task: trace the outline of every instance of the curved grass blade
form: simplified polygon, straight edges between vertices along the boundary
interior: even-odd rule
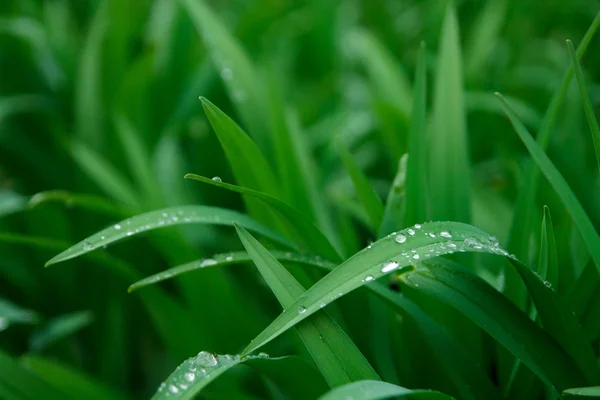
[[[405,210],[402,222],[404,226],[411,225],[421,221],[427,220],[427,206],[428,202],[427,189],[427,140],[425,128],[426,128],[426,93],[427,89],[426,70],[426,51],[425,44],[422,42],[419,51],[416,72],[414,95],[411,123],[408,140],[408,159],[406,167],[405,206]]]
[[[74,160],[90,179],[94,181],[106,194],[127,205],[134,206],[138,206],[138,196],[130,182],[103,157],[91,148],[85,145],[81,142],[76,142],[71,147],[71,154]]]
[[[593,387],[588,387],[572,388],[562,391],[563,395],[567,395],[577,397],[587,397],[600,398],[600,386]]]
[[[23,308],[5,299],[0,298],[0,332],[7,329],[11,324],[37,324],[40,319],[39,315],[35,312],[31,310]]]
[[[311,389],[321,393],[325,386],[321,378],[296,357],[289,357],[271,358],[267,355],[262,353],[256,356],[241,357],[237,355],[216,355],[202,350],[197,356],[185,360],[162,384],[151,400],[174,399],[184,400],[193,399],[209,384],[222,374],[239,364],[245,364],[256,367],[260,372],[262,364],[267,362],[278,364],[279,368],[294,374],[303,373],[301,379],[306,387],[302,390]],[[269,369],[264,369],[264,373],[269,373]]]
[[[89,325],[93,322],[93,315],[88,311],[83,311],[62,315],[51,320],[41,329],[33,333],[30,339],[30,350],[37,352],[42,351],[52,343],[60,340],[73,334]]]
[[[449,220],[469,223],[471,217],[470,202],[470,178],[471,174],[467,141],[466,114],[464,104],[463,84],[458,21],[454,6],[449,2],[446,12],[442,29],[435,82],[432,117],[432,131],[429,137],[431,148],[430,156],[429,191],[431,203],[431,217],[436,220]]]
[[[104,197],[85,194],[70,193],[70,192],[58,190],[54,190],[50,191],[40,192],[32,196],[27,205],[32,208],[48,202],[58,202],[63,203],[68,207],[77,206],[89,211],[93,211],[112,216],[124,216],[130,213],[128,210]]]
[[[540,255],[538,265],[538,274],[552,287],[557,288],[559,280],[558,259],[556,248],[556,244],[552,222],[551,215],[548,207],[544,205],[544,215],[542,225]]]
[[[22,211],[25,207],[27,203],[25,197],[18,194],[14,192],[6,190],[0,190],[0,217],[12,214],[16,212]]]
[[[168,269],[147,277],[141,280],[136,282],[129,287],[128,291],[132,292],[143,287],[167,280],[188,272],[195,271],[200,269],[232,265],[244,263],[252,261],[252,259],[246,251],[217,254],[210,257],[197,260]],[[268,251],[278,260],[283,261],[289,261],[301,264],[306,264],[321,267],[330,270],[334,268],[337,264],[326,261],[318,257],[277,250]]]
[[[0,395],[4,398],[8,399],[31,400],[41,399],[56,400],[65,400],[64,394],[45,382],[36,375],[22,366],[19,362],[10,357],[2,351],[0,351]]]
[[[442,263],[432,263],[425,268],[402,276],[402,281],[416,289],[437,298],[457,309],[487,332],[496,340],[519,359],[544,382],[560,390],[586,383],[586,379],[573,360],[550,336],[532,321],[510,301],[478,277],[466,270],[447,266]]]
[[[571,59],[572,66],[574,70],[580,93],[584,109],[588,122],[592,136],[594,147],[599,168],[600,168],[600,128],[597,121],[594,110],[591,103],[589,95],[587,92],[585,81],[583,75],[575,50],[571,41],[567,40],[567,45]]]
[[[119,222],[91,236],[59,254],[47,262],[47,266],[73,258],[97,249],[117,241],[145,231],[183,224],[206,224],[231,226],[234,220],[242,226],[287,247],[294,248],[287,240],[246,215],[233,211],[217,207],[203,206],[182,206],[158,210],[138,215]]]
[[[247,354],[259,348],[302,320],[319,310],[325,305],[372,280],[392,272],[397,273],[412,269],[412,264],[426,259],[459,251],[485,252],[509,255],[499,247],[497,242],[486,233],[470,225],[454,222],[431,222],[391,234],[357,253],[319,281],[301,296],[252,341],[242,354]],[[298,314],[299,307],[306,311]]]
[[[533,139],[527,130],[519,120],[506,100],[498,93],[497,95],[501,101],[504,109],[514,128],[521,139],[547,179],[563,202],[578,229],[590,255],[599,271],[600,271],[600,239],[593,225],[573,192],[565,180],[544,152],[542,147]]]
[[[295,327],[298,333],[330,387],[335,387],[351,382],[364,379],[372,379],[379,380],[379,376],[347,335],[326,312],[323,311],[309,320],[303,322]],[[238,236],[265,280],[283,307],[289,307],[295,300],[305,292],[304,288],[269,251],[262,246],[250,233],[236,225]],[[298,312],[303,313],[305,309],[299,308]]]
[[[191,179],[216,186],[256,198],[270,206],[288,221],[287,227],[295,234],[295,238],[304,243],[307,248],[330,260],[339,260],[340,256],[324,234],[315,226],[313,222],[308,220],[291,206],[272,196],[258,191],[222,182],[218,180],[214,180],[195,174],[186,174],[185,177]]]
[[[461,394],[462,398],[469,400],[477,400],[483,398],[494,400],[501,400],[500,395],[485,373],[466,352],[456,339],[415,304],[407,298],[384,287],[376,284],[363,286],[371,291],[404,317],[413,319],[432,348],[440,363]],[[251,261],[250,257],[247,252],[236,252],[216,255],[208,259],[200,260],[164,271],[136,283],[129,288],[138,288],[167,279],[178,274],[204,268],[228,265]],[[270,251],[271,254],[279,260],[291,261],[303,265],[331,271],[337,265],[315,257],[280,251]]]
[[[407,396],[411,399],[442,400],[451,400],[454,398],[440,392],[429,390],[413,390],[385,382],[377,381],[363,380],[357,382],[351,383],[334,389],[320,397],[319,400],[344,400],[348,399],[359,400],[370,400],[385,399],[393,397],[396,398],[403,398]]]
[[[75,369],[47,359],[35,356],[27,355],[22,360],[23,364],[29,369],[33,371],[46,382],[61,391],[70,398],[86,399],[91,400],[123,400],[127,398],[110,387],[108,387]]]
[[[383,203],[379,197],[363,172],[358,166],[354,160],[351,154],[342,142],[338,141],[336,144],[343,163],[352,180],[356,192],[359,199],[362,204],[364,209],[370,220],[371,230],[376,231],[380,227],[383,215],[384,209]]]

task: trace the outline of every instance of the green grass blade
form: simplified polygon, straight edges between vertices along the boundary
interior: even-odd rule
[[[203,224],[231,226],[234,221],[245,227],[287,247],[293,247],[287,240],[246,215],[233,211],[217,207],[203,206],[182,206],[158,210],[138,215],[119,222],[89,237],[54,257],[45,264],[47,266],[73,258],[97,249],[117,241],[149,230],[158,229],[170,226],[190,224]]]
[[[200,269],[240,264],[252,261],[252,259],[247,252],[241,251],[221,254],[216,254],[210,257],[197,260],[174,267],[168,269],[147,277],[131,285],[128,290],[131,292],[149,285],[155,284],[163,281],[168,280],[185,273],[195,271]],[[280,261],[288,261],[300,264],[305,264],[322,267],[330,270],[338,265],[324,260],[322,258],[298,253],[276,250],[270,250],[270,254]]]
[[[470,222],[470,175],[471,177],[467,138],[466,119],[464,100],[458,20],[452,2],[447,8],[442,30],[435,82],[432,117],[433,118],[432,131],[429,135],[429,141],[431,145],[429,169],[429,188],[431,204],[431,217],[435,220],[450,220],[464,222]]]
[[[588,122],[592,136],[594,147],[599,168],[600,168],[600,128],[597,121],[593,107],[591,103],[589,95],[587,91],[585,82],[576,52],[571,41],[567,40],[567,45],[571,59],[572,67],[575,71],[575,75],[578,85],[584,109]]]
[[[425,44],[422,42],[419,52],[416,73],[413,105],[410,130],[408,140],[408,159],[406,168],[405,209],[404,217],[402,221],[404,226],[411,225],[421,221],[427,220],[427,206],[428,202],[427,189],[427,161],[426,114],[426,95],[427,91],[426,68],[426,51]]]
[[[412,399],[441,400],[451,400],[454,398],[442,393],[430,390],[413,390],[385,382],[364,380],[345,385],[332,390],[319,398],[319,400],[344,400],[348,399],[359,400],[372,400],[392,398],[401,398],[408,397]]]
[[[17,305],[5,299],[0,298],[0,331],[6,330],[11,324],[37,324],[40,319],[39,315],[35,312]]]
[[[379,380],[379,376],[351,340],[327,313],[323,311],[310,320],[296,326],[297,331],[319,369],[330,386],[335,387],[351,382],[364,379],[372,379]],[[238,236],[265,280],[283,307],[287,308],[300,296],[305,293],[305,289],[282,264],[249,233],[236,225]],[[297,311],[303,313],[303,309]]]
[[[256,367],[260,371],[264,371],[267,375],[271,369],[261,367],[265,362],[277,364],[278,368],[291,374],[304,372],[306,373],[302,378],[306,379],[306,386],[314,385],[315,390],[323,389],[323,384],[313,373],[309,375],[311,369],[305,368],[299,368],[299,360],[295,357],[289,357],[271,358],[265,354],[244,357],[228,355],[217,355],[203,351],[196,356],[186,360],[163,382],[151,400],[173,399],[188,400],[194,399],[203,389],[221,375],[239,364],[245,364]]]
[[[144,192],[144,203],[151,206],[156,206],[161,203],[157,181],[152,172],[152,167],[151,162],[148,156],[149,152],[145,147],[139,132],[128,119],[121,115],[117,115],[114,119],[115,130],[125,152],[130,171],[134,178],[138,186]]]
[[[138,195],[130,182],[102,156],[91,148],[81,142],[75,142],[71,148],[71,155],[83,172],[99,187],[109,196],[129,206],[138,206]]]
[[[25,197],[11,191],[5,190],[0,190],[0,217],[8,215],[24,210],[26,206],[27,202]]]
[[[533,158],[566,207],[580,233],[590,255],[599,271],[600,271],[600,239],[593,225],[573,192],[565,180],[544,152],[542,148],[531,136],[527,130],[518,119],[507,101],[499,94],[498,95],[506,113],[517,133],[527,148]]]
[[[7,399],[30,400],[40,399],[57,400],[65,400],[64,394],[45,382],[30,371],[25,368],[18,362],[10,357],[2,351],[0,351],[0,394],[10,394],[10,397],[3,397]]]
[[[93,322],[93,315],[88,311],[81,311],[68,314],[62,315],[51,320],[41,329],[33,333],[30,339],[30,349],[35,352],[38,352],[43,350],[53,343],[74,334],[89,325]]]
[[[217,68],[232,101],[248,129],[264,151],[270,151],[271,145],[265,121],[264,102],[265,96],[258,77],[252,63],[236,38],[231,35],[219,17],[207,6],[203,0],[181,0],[181,4],[185,8],[201,36],[214,64]]]
[[[497,245],[496,241],[484,232],[470,225],[452,222],[433,222],[420,225],[389,235],[357,253],[319,281],[301,296],[252,341],[242,354],[247,354],[257,349],[331,302],[372,280],[393,272],[398,273],[410,270],[413,263],[434,257],[461,251],[486,252],[509,255]],[[298,313],[298,308],[307,309],[302,313]]]
[[[120,205],[106,198],[99,196],[75,193],[59,190],[53,190],[37,193],[31,197],[28,203],[28,207],[33,208],[51,202],[57,202],[62,203],[67,207],[79,207],[85,210],[112,216],[125,216],[130,212]]]
[[[588,387],[572,388],[562,391],[563,395],[568,395],[568,398],[572,397],[587,397],[600,398],[600,386],[596,386],[594,387]]]
[[[385,204],[384,214],[378,236],[380,238],[397,230],[401,229],[402,223],[404,217],[405,197],[405,188],[408,154],[406,154],[400,158],[394,179],[390,188],[388,194]]]
[[[330,260],[337,260],[340,258],[335,249],[324,234],[309,220],[288,204],[268,194],[247,188],[234,185],[211,179],[194,174],[187,174],[184,178],[188,178],[256,198],[269,206],[280,214],[288,223],[286,227],[294,234],[294,238],[300,241],[310,250]]]
[[[587,381],[574,362],[554,340],[505,297],[479,278],[467,271],[449,267],[440,263],[432,264],[427,269],[403,275],[401,280],[412,287],[439,299],[457,309],[487,332],[496,340],[519,359],[544,382],[560,390],[579,385]]]
[[[558,259],[556,247],[556,242],[549,208],[545,205],[544,210],[544,215],[542,224],[541,241],[538,265],[538,274],[553,287],[557,289],[559,280]]]
[[[358,166],[354,160],[351,154],[341,141],[337,141],[337,148],[344,165],[352,180],[357,195],[370,220],[370,226],[373,231],[377,231],[381,224],[384,208],[383,204],[374,189],[365,175]]]
[[[46,382],[69,396],[74,398],[94,400],[123,400],[127,398],[123,395],[75,369],[44,358],[28,355],[23,358],[22,362],[28,369],[33,371]]]

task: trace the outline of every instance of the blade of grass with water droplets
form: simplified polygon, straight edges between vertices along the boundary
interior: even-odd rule
[[[358,166],[354,160],[351,154],[342,142],[338,141],[336,144],[339,153],[344,165],[352,180],[357,196],[362,204],[365,211],[369,218],[372,231],[377,231],[381,224],[384,208],[381,200],[363,172]]]
[[[107,386],[91,377],[85,375],[75,368],[61,364],[55,361],[31,355],[27,355],[22,359],[22,363],[30,370],[54,387],[55,387],[70,398],[75,398],[91,400],[124,400],[128,398],[122,394],[117,392],[111,387]]]
[[[572,67],[575,71],[575,75],[579,89],[584,109],[591,133],[594,147],[599,168],[600,168],[600,128],[597,121],[593,107],[591,103],[589,95],[587,91],[585,82],[581,68],[577,56],[576,52],[571,41],[567,40],[567,45],[571,59]]]
[[[293,305],[287,308],[262,332],[250,343],[242,354],[247,354],[262,346],[321,308],[321,304],[327,304],[372,280],[393,272],[400,273],[412,269],[411,265],[416,262],[430,258],[460,251],[487,252],[508,255],[488,234],[470,225],[454,222],[431,222],[401,231],[381,239],[354,255],[314,285],[295,301]],[[307,311],[300,314],[296,310],[303,306]]]
[[[432,130],[428,136],[431,144],[429,171],[429,184],[428,188],[431,202],[431,217],[436,220],[449,220],[469,223],[470,219],[470,181],[470,169],[463,87],[462,68],[458,21],[454,6],[449,2],[446,12],[442,29],[435,81],[432,116],[433,120]]]
[[[247,188],[226,183],[219,180],[215,180],[194,174],[188,174],[184,177],[256,198],[270,206],[280,214],[287,221],[286,228],[294,234],[294,239],[301,242],[310,250],[330,260],[339,260],[340,256],[324,234],[316,227],[312,221],[307,220],[306,216],[302,215],[292,207],[286,203],[268,194]]]
[[[201,269],[246,263],[252,260],[246,251],[217,254],[210,257],[197,260],[168,269],[147,277],[131,285],[128,290],[131,292],[149,285],[168,280],[185,273]],[[334,268],[336,264],[312,256],[278,250],[270,250],[270,252],[277,260],[286,261],[302,264],[317,265],[329,270]]]
[[[138,195],[130,182],[102,156],[81,142],[75,142],[71,147],[70,152],[74,160],[90,179],[108,195],[121,202],[129,206],[138,206]]]
[[[561,199],[567,209],[580,233],[590,255],[599,271],[600,271],[600,239],[593,225],[573,192],[565,180],[544,152],[542,147],[533,139],[527,130],[519,120],[506,100],[499,93],[498,96],[502,103],[503,107],[515,130],[521,139],[547,179]]]
[[[213,62],[217,68],[233,103],[248,129],[263,151],[270,151],[271,145],[266,123],[264,119],[265,113],[263,108],[265,103],[264,99],[265,95],[254,67],[247,55],[236,38],[231,35],[219,17],[207,6],[203,0],[181,0],[181,4],[188,13],[204,42]]]
[[[448,266],[441,263],[431,263],[426,268],[401,276],[402,282],[422,292],[430,295],[457,309],[487,332],[510,352],[519,359],[545,383],[560,390],[586,383],[586,379],[573,360],[556,342],[553,338],[538,326],[505,297],[478,277],[466,270]]]
[[[86,210],[113,216],[118,216],[122,217],[131,213],[123,207],[106,198],[99,196],[84,194],[72,193],[60,190],[54,190],[50,191],[40,192],[32,196],[27,205],[32,208],[50,202],[58,202],[63,203],[67,207],[71,207],[76,206]]]
[[[272,358],[265,354],[244,357],[228,355],[216,355],[202,350],[197,356],[189,358],[181,364],[177,368],[160,386],[151,400],[173,399],[184,400],[192,400],[208,385],[221,375],[239,364],[244,364],[254,367],[259,371],[272,378],[277,384],[277,377],[282,375],[278,373],[273,373],[273,368],[261,368],[264,363],[277,364],[277,368],[299,377],[293,393],[306,394],[308,398],[314,398],[316,393],[321,393],[325,390],[326,386],[321,377],[311,368],[306,365],[302,360],[295,356]]]
[[[405,210],[402,223],[405,226],[414,224],[418,222],[427,220],[427,206],[428,202],[427,189],[428,185],[427,178],[427,140],[425,128],[426,128],[426,92],[427,88],[426,71],[426,51],[425,44],[422,42],[419,52],[416,73],[413,106],[408,142],[408,159],[406,167],[405,206]]]
[[[182,206],[153,211],[135,216],[122,221],[91,236],[54,257],[45,264],[47,266],[76,257],[125,238],[150,230],[185,224],[206,224],[231,226],[233,221],[278,243],[288,247],[294,247],[287,240],[246,215],[234,211],[216,207],[204,206]]]
[[[563,395],[567,395],[577,397],[589,397],[596,398],[600,397],[600,386],[596,386],[594,387],[586,387],[572,388],[562,391]]]
[[[296,326],[297,332],[313,358],[317,366],[330,386],[334,387],[362,379],[372,379],[379,380],[379,376],[347,335],[327,313],[325,310],[312,318]],[[239,237],[263,277],[283,307],[287,308],[300,296],[306,292],[304,288],[282,264],[249,233],[236,225]],[[301,307],[296,310],[301,314],[307,310]]]
[[[334,389],[320,397],[319,400],[339,400],[343,399],[362,400],[373,400],[389,398],[405,398],[405,396],[416,400],[420,399],[431,400],[453,400],[454,398],[440,392],[429,390],[409,389],[389,383],[378,381],[364,380],[352,383]]]

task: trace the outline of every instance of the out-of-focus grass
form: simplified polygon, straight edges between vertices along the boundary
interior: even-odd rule
[[[85,0],[4,0],[0,5],[0,398],[194,398],[322,398],[401,396],[468,399],[549,398],[597,393],[600,326],[598,116],[600,102],[597,4],[589,1],[329,1]],[[244,354],[266,344],[268,353],[245,358],[225,354]],[[424,224],[429,219],[454,222]],[[472,254],[450,255],[460,249]]]

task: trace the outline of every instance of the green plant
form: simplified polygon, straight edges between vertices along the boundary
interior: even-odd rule
[[[380,34],[393,25],[376,5],[314,1],[247,10],[243,2],[232,2],[237,35],[232,35],[227,19],[201,0],[153,1],[146,29],[114,0],[92,7],[84,40],[77,42],[77,13],[89,13],[65,2],[49,2],[38,8],[15,1],[16,13],[3,19],[2,40],[26,42],[12,52],[27,60],[31,70],[20,71],[10,62],[7,67],[24,81],[35,75],[37,95],[14,83],[1,83],[0,114],[2,169],[21,186],[0,192],[2,267],[11,301],[0,300],[0,328],[13,335],[0,342],[0,398],[66,398],[275,398],[370,399],[400,397],[436,399],[524,399],[598,395],[600,326],[600,218],[594,200],[598,193],[599,131],[595,111],[598,91],[579,63],[600,25],[600,14],[576,20],[590,25],[576,49],[569,40],[548,80],[558,88],[549,102],[542,96],[493,97],[486,82],[488,74],[519,93],[518,80],[544,72],[543,61],[527,74],[527,58],[515,67],[491,66],[485,60],[501,56],[500,42],[526,54],[518,28],[507,28],[509,11],[525,20],[524,7],[508,1],[491,1],[474,14],[466,5],[417,3],[397,15],[429,13],[439,41],[424,28],[413,42],[402,47],[412,56],[400,63]],[[590,149],[584,162],[574,161],[564,137]],[[290,65],[306,58],[306,46],[318,61],[300,74]],[[465,47],[460,45],[461,16],[474,18]],[[16,135],[29,127],[49,133],[38,141]],[[109,244],[143,235],[147,240],[103,251]],[[60,252],[45,264],[52,268],[41,273],[37,268],[48,252]],[[130,1],[130,12],[146,13],[146,3]],[[317,21],[307,32],[301,27],[309,18]],[[137,54],[131,46],[137,39],[145,44]],[[185,46],[198,35],[204,46]],[[197,114],[201,105],[212,130]],[[414,82],[403,67],[414,64]],[[37,115],[35,120],[19,119],[19,113]],[[87,237],[69,248],[72,237]],[[331,95],[333,84],[344,96]]]

